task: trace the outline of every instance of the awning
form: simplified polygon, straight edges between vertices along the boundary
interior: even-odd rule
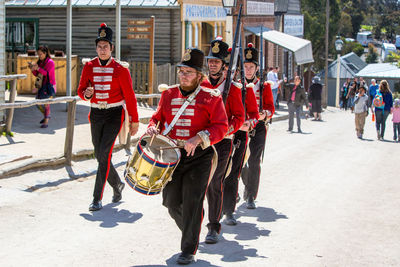
[[[263,39],[282,47],[288,50],[293,52],[295,56],[295,60],[298,65],[314,62],[313,58],[312,49],[312,43],[308,40],[289,35],[278,31],[273,30],[263,27]],[[252,32],[254,34],[259,36],[261,31],[261,27],[245,27],[245,30]]]

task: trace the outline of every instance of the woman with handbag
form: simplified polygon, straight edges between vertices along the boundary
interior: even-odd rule
[[[36,64],[30,64],[31,72],[32,70],[33,75],[37,77],[35,84],[35,88],[32,93],[37,93],[36,99],[43,99],[50,98],[54,96],[56,91],[55,70],[55,64],[50,55],[50,51],[48,47],[44,46],[40,46],[37,51],[38,56],[39,58]],[[44,117],[40,122],[41,124],[41,128],[47,128],[50,117],[50,104],[44,105],[38,105],[39,110],[43,113]]]

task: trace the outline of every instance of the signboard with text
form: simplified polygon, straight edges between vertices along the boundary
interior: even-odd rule
[[[284,33],[294,36],[303,37],[304,25],[304,19],[303,15],[284,15]]]
[[[199,5],[187,4],[183,4],[183,20],[186,21],[225,21],[226,19],[226,10],[221,6],[213,6]]]
[[[274,15],[274,3],[264,2],[247,1],[247,15]]]

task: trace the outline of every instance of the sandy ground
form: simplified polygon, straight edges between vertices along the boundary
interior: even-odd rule
[[[302,121],[303,134],[286,132],[287,121],[273,123],[268,134],[267,146],[256,210],[247,210],[243,202],[239,202],[236,216],[239,222],[237,226],[223,226],[220,242],[214,245],[205,245],[204,240],[206,234],[207,206],[205,201],[206,214],[203,224],[195,266],[400,266],[400,199],[398,195],[400,188],[398,165],[400,143],[377,141],[371,117],[367,118],[365,140],[359,140],[355,137],[353,113],[329,110],[323,114],[325,122]],[[92,213],[88,211],[94,183],[96,163],[93,159],[74,163],[72,167],[46,169],[0,180],[0,266],[173,266],[180,249],[180,232],[162,205],[160,196],[145,196],[125,187],[122,203],[111,204],[112,189],[106,186],[102,210]],[[122,176],[127,158],[126,151],[120,151],[114,154],[113,161]],[[392,125],[389,116],[385,138],[392,139]]]

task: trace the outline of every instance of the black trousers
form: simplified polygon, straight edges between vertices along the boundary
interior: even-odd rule
[[[117,107],[106,109],[91,108],[90,115],[89,114],[90,121],[92,140],[95,156],[98,162],[98,167],[93,195],[94,201],[102,200],[106,180],[114,188],[121,182],[120,178],[111,161],[113,147],[117,136],[121,128],[124,118],[124,114],[122,106]]]
[[[204,150],[198,147],[193,156],[188,157],[185,150],[181,149],[182,156],[178,165],[173,174],[172,179],[165,187],[163,191],[163,205],[168,208],[169,215],[175,220],[177,225],[182,232],[181,245],[181,251],[186,253],[195,254],[199,243],[199,236],[201,229],[201,225],[204,213],[203,204],[206,192],[212,164],[213,151],[212,146]]]
[[[386,111],[382,109],[375,108],[376,125],[376,129],[380,134],[380,135],[383,139],[384,135],[386,126],[386,121],[390,113],[389,111]]]
[[[209,210],[208,215],[209,219],[209,223],[207,225],[208,229],[212,229],[217,231],[219,234],[221,227],[220,220],[222,211],[223,191],[223,183],[225,176],[228,161],[231,153],[232,147],[232,139],[222,139],[221,141],[214,145],[218,155],[218,162],[217,167],[213,176],[210,182],[207,192],[207,197]]]
[[[248,137],[248,133],[240,130],[235,133],[235,137],[233,141],[233,146],[235,146],[235,149],[233,153],[232,159],[231,170],[229,175],[225,178],[224,183],[223,190],[224,188],[223,195],[223,213],[232,213],[235,211],[239,180],[247,147]]]
[[[244,195],[244,199],[246,200],[250,197],[256,199],[258,191],[259,185],[260,176],[261,168],[261,162],[262,152],[264,151],[266,138],[266,127],[264,121],[259,121],[256,126],[254,136],[250,137],[249,147],[250,151],[250,155],[246,164],[242,170],[242,179],[245,186]]]

